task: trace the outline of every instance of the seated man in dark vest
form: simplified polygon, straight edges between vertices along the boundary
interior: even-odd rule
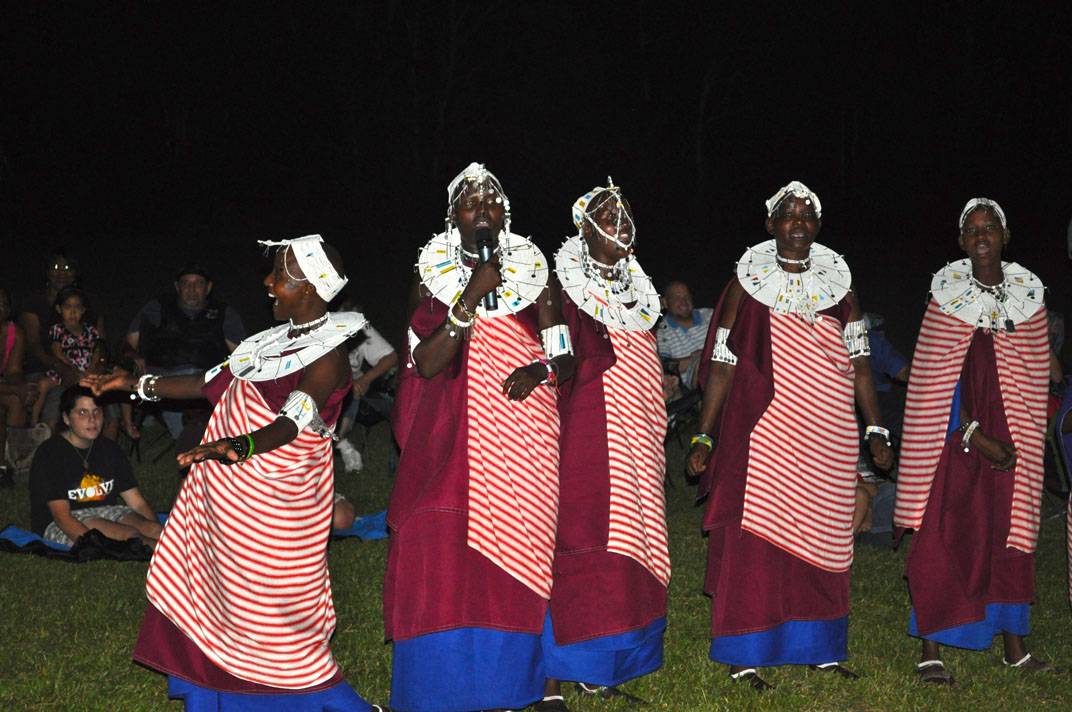
[[[121,347],[140,373],[150,372],[165,375],[178,375],[203,372],[225,360],[230,353],[247,335],[239,316],[231,307],[211,296],[213,284],[207,273],[199,264],[191,262],[184,266],[174,282],[175,294],[168,293],[145,304],[131,323]],[[177,439],[184,428],[182,412],[164,410],[163,418],[171,434]]]

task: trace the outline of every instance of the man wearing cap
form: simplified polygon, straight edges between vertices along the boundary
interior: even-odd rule
[[[202,265],[190,262],[180,270],[174,283],[175,295],[167,294],[151,300],[144,305],[129,326],[120,355],[130,357],[139,373],[152,372],[167,375],[178,375],[204,371],[223,361],[247,335],[241,320],[231,307],[211,296],[213,283]],[[164,411],[163,418],[173,437],[177,438],[182,430],[182,412]]]

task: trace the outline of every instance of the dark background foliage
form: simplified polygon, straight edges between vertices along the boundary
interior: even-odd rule
[[[532,235],[549,256],[572,227],[568,211],[575,197],[612,175],[635,207],[641,261],[659,284],[680,277],[692,284],[700,304],[713,304],[745,246],[763,239],[764,199],[794,177],[814,188],[824,201],[822,242],[846,253],[868,309],[887,314],[895,341],[909,349],[921,315],[930,272],[956,256],[956,217],[967,198],[982,194],[1002,202],[1014,236],[1009,256],[1038,272],[1051,288],[1050,304],[1063,311],[1067,292],[1072,87],[1069,81],[1066,20],[1041,3],[908,2],[855,4],[671,2],[640,0],[600,3],[389,0],[337,3],[8,2],[0,15],[0,239],[3,243],[2,281],[19,296],[41,286],[46,249],[63,244],[80,256],[84,284],[105,298],[112,337],[118,336],[141,302],[170,285],[177,265],[194,255],[211,266],[219,293],[238,306],[251,331],[267,325],[270,317],[258,283],[268,268],[253,240],[319,232],[341,249],[349,269],[352,293],[389,337],[400,338],[415,249],[443,225],[446,183],[472,159],[488,163],[512,199],[515,231]]]

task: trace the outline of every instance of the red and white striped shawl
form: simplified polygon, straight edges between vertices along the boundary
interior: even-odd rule
[[[502,393],[502,383],[518,367],[546,357],[538,341],[513,316],[479,319],[471,330],[469,347],[467,409],[469,427],[468,438],[469,477],[467,545],[546,600],[550,598],[559,494],[559,419],[556,392],[545,386],[537,387],[524,401],[511,401]]]
[[[844,342],[843,327],[836,319],[825,317],[811,325],[795,316],[779,314],[772,309],[770,316],[771,347],[774,396],[750,436],[742,527],[816,567],[835,572],[848,571],[853,559],[852,520],[859,444],[854,408],[854,369]]]
[[[662,391],[662,367],[655,348],[655,339],[651,331],[629,331],[607,327],[617,362],[602,375],[606,417],[610,492],[608,550],[632,558],[642,565],[664,586],[668,586],[671,572],[665,511],[664,483],[666,464],[663,440],[666,432],[666,411]]]
[[[924,316],[912,364],[907,396],[894,524],[917,530],[922,523],[939,460],[945,444],[953,397],[974,332],[974,326],[944,313],[932,298]],[[1019,455],[1015,469],[1010,527],[1006,545],[1030,553],[1034,551],[1037,543],[1043,475],[1043,458],[1046,427],[1046,400],[1049,370],[1046,309],[1041,307],[1011,334],[1003,330],[994,332],[994,346],[1002,399],[1010,432]]]
[[[213,460],[195,464],[188,473],[150,564],[146,591],[151,602],[223,670],[241,679],[276,687],[300,690],[327,681],[338,671],[328,645],[336,623],[329,577],[326,546],[330,528],[333,491],[333,466],[331,442],[305,429],[289,444],[229,467]],[[216,406],[203,442],[260,429],[277,418],[253,383],[234,378]]]

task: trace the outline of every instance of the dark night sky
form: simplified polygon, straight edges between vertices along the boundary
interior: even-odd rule
[[[218,292],[237,305],[252,330],[266,326],[269,313],[259,283],[267,266],[252,240],[320,232],[344,252],[354,295],[389,336],[399,337],[415,249],[443,224],[446,184],[469,160],[482,160],[500,177],[513,205],[515,231],[533,235],[549,256],[572,227],[568,212],[574,198],[612,174],[635,207],[641,261],[660,284],[675,276],[692,283],[700,303],[713,303],[743,248],[763,238],[764,200],[789,179],[801,179],[822,196],[825,221],[820,241],[846,253],[868,309],[892,315],[894,339],[908,350],[922,311],[930,270],[956,257],[955,222],[964,201],[977,194],[997,199],[1007,211],[1014,237],[1010,256],[1037,271],[1051,288],[1051,304],[1067,312],[1069,262],[1066,256],[1072,107],[1066,21],[1029,2],[992,10],[973,2],[861,3],[828,8],[806,3],[496,3],[401,1],[338,3],[43,3],[8,3],[0,16],[0,235],[5,250],[0,277],[18,297],[41,284],[46,249],[63,244],[80,256],[84,283],[106,299],[111,333],[117,337],[140,303],[169,284],[176,266],[196,254],[215,271]]]

